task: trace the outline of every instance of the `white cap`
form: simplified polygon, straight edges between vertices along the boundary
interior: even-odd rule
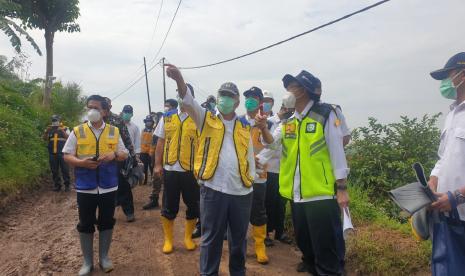
[[[267,90],[263,90],[263,98],[269,98],[274,100],[273,94],[269,91]]]

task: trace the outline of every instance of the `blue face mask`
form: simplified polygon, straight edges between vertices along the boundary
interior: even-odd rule
[[[264,104],[263,102],[263,112],[268,113],[272,110],[272,108],[273,104],[269,102],[265,102]]]

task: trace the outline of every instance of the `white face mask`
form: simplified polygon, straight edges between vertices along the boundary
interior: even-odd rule
[[[95,109],[89,109],[87,113],[87,117],[90,122],[93,123],[100,121],[101,117],[101,115],[99,111]]]
[[[289,92],[286,92],[285,96],[283,98],[282,102],[284,106],[284,107],[289,108],[295,108],[296,98],[293,93]]]
[[[170,111],[170,108],[168,107],[164,107],[164,109],[165,113]]]

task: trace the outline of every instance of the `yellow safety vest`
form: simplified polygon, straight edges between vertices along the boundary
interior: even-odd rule
[[[281,159],[279,180],[280,186],[280,194],[284,197],[293,200],[294,178],[296,169],[299,165],[301,199],[311,198],[317,196],[335,195],[335,179],[328,149],[325,138],[324,127],[332,109],[329,105],[320,103],[315,103],[309,111],[305,118],[300,121],[294,118],[282,124],[282,155]]]
[[[225,127],[220,118],[209,111],[207,111],[205,117],[205,121],[200,135],[199,146],[194,163],[194,173],[197,178],[205,181],[210,179],[214,176],[218,163],[219,157],[224,139]],[[245,187],[251,187],[253,182],[253,176],[250,175],[249,169],[248,154],[250,137],[250,125],[246,120],[238,118],[235,122],[233,133],[233,139],[235,147],[236,156],[238,160],[239,172],[242,182]]]
[[[198,145],[198,133],[195,122],[188,116],[182,123],[177,112],[164,117],[165,143],[164,146],[164,165],[173,165],[178,161],[183,169],[187,171],[192,171],[194,164],[194,158]]]
[[[152,145],[153,135],[153,130],[149,129],[144,129],[141,136],[141,153],[151,154],[150,153]]]

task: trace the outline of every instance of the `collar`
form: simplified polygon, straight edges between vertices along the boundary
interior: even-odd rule
[[[450,105],[450,109],[451,111],[455,109],[463,109],[465,106],[465,101],[464,101],[460,103],[457,102],[457,100],[455,101]]]
[[[304,116],[308,113],[310,109],[313,105],[313,100],[310,100],[309,102],[304,109],[302,113],[297,112],[297,110],[295,111],[293,116],[290,118],[294,118],[294,117],[299,120],[302,120],[303,116]]]
[[[92,129],[99,130],[103,130],[105,128],[106,124],[104,121],[100,128],[96,129],[98,128],[93,127],[93,126],[89,120],[87,123],[90,128]]]

